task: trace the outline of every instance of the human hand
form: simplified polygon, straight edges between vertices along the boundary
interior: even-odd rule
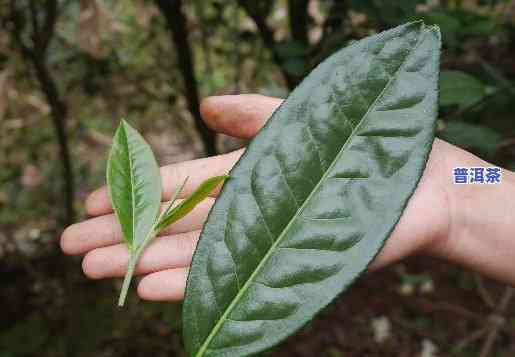
[[[454,187],[451,180],[453,166],[477,166],[483,162],[472,155],[440,140],[436,139],[422,178],[399,222],[384,248],[371,265],[371,269],[377,269],[413,254],[430,254],[474,268],[502,280],[515,284],[515,266],[492,267],[491,261],[475,258],[475,254],[506,254],[506,242],[501,241],[497,250],[485,250],[478,238],[475,249],[469,248],[462,238],[481,212],[461,212],[457,203],[461,197],[483,200],[493,193],[500,197],[506,194],[502,189],[513,189],[513,175],[509,174],[505,180],[512,183],[502,188],[489,187],[488,195],[475,195],[466,187]],[[188,269],[203,224],[216,196],[206,200],[187,216],[170,227],[147,248],[136,267],[136,275],[143,276],[138,285],[138,294],[143,299],[161,301],[177,301],[183,299]],[[121,230],[113,213],[105,187],[91,193],[86,202],[86,211],[92,218],[67,228],[61,236],[61,247],[66,254],[77,255],[85,254],[82,266],[85,274],[92,279],[123,277],[127,268],[129,254],[125,245],[121,243],[122,237]],[[218,132],[241,138],[252,138],[281,103],[280,99],[254,95],[210,97],[203,101],[201,108],[202,115],[207,124]],[[189,195],[201,182],[209,177],[227,173],[244,151],[241,149],[228,154],[169,165],[161,168],[164,200],[169,199],[173,191],[189,176],[188,181],[182,193],[183,197]],[[500,219],[489,216],[491,223]],[[511,248],[515,248],[515,242],[511,242]],[[460,251],[465,247],[466,255]]]

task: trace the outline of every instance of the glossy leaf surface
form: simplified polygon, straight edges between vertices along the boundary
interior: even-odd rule
[[[190,356],[240,356],[253,354],[269,348],[297,330],[345,289],[364,271],[395,227],[423,172],[434,137],[434,124],[437,113],[437,89],[440,48],[439,30],[416,21],[357,42],[331,56],[314,70],[292,93],[253,140],[235,167],[210,213],[196,250],[189,275],[183,311],[185,345]]]
[[[107,180],[111,202],[122,229],[124,239],[131,250],[136,249],[144,240],[149,233],[157,217],[159,211],[161,198],[161,189],[160,172],[152,150],[140,134],[126,122],[122,120],[115,134],[108,162],[107,173]]]

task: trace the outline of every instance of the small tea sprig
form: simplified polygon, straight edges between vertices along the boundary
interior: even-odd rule
[[[136,265],[148,245],[165,229],[188,214],[229,176],[226,175],[212,177],[206,180],[187,198],[175,205],[177,199],[185,187],[188,178],[175,190],[167,207],[160,214],[161,202],[161,178],[159,168],[154,155],[150,147],[140,134],[124,120],[122,120],[115,134],[107,165],[107,184],[112,205],[122,229],[123,237],[130,253],[130,258],[118,302],[119,306],[123,307]]]

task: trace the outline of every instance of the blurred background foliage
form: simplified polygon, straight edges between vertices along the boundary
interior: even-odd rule
[[[0,301],[4,302],[0,320],[0,357],[49,356],[182,356],[179,305],[138,302],[133,296],[128,309],[121,311],[114,307],[118,282],[88,282],[81,274],[78,260],[60,255],[56,238],[67,223],[84,218],[83,200],[87,192],[104,182],[105,159],[118,118],[126,117],[140,129],[157,152],[161,165],[240,148],[244,143],[209,131],[200,120],[199,99],[212,94],[255,93],[284,97],[321,60],[352,41],[416,18],[441,27],[444,44],[442,64],[438,136],[496,164],[515,171],[515,132],[513,108],[515,97],[515,0],[403,0],[394,2],[374,0],[152,0],[0,0]],[[410,260],[363,280],[300,333],[269,354],[280,356],[515,356],[515,321],[511,290],[467,272],[426,258]]]

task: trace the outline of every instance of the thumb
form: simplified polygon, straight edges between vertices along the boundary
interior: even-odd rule
[[[269,118],[282,102],[282,99],[263,96],[255,94],[243,94],[239,95],[228,95],[207,97],[202,102],[200,108],[201,113],[204,120],[209,127],[217,132],[229,135],[235,137],[248,139],[254,137]]]

